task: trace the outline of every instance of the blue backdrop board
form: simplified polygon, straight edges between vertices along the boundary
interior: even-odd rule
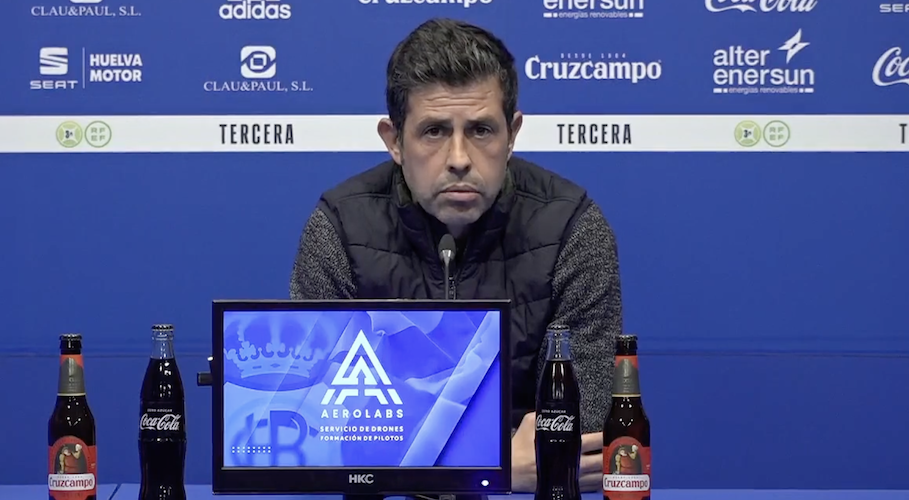
[[[520,107],[527,115],[517,152],[587,187],[618,234],[627,332],[639,333],[645,402],[654,425],[654,488],[908,488],[909,340],[906,317],[909,295],[909,6],[905,1],[787,0],[6,0],[0,22],[4,77],[0,81],[0,305],[4,333],[0,347],[0,398],[15,411],[0,410],[3,449],[17,452],[0,456],[0,484],[45,482],[46,424],[55,397],[57,335],[75,331],[84,334],[89,399],[98,421],[99,483],[138,482],[137,434],[138,396],[152,322],[175,323],[179,358],[188,387],[189,483],[210,483],[210,390],[192,386],[210,351],[212,298],[285,298],[299,234],[321,191],[387,158],[374,128],[384,109],[384,69],[391,50],[416,24],[437,15],[477,22],[502,36],[515,55],[520,76]]]

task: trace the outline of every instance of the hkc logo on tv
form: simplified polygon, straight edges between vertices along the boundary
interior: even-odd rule
[[[379,381],[385,386],[392,386],[391,381],[368,341],[363,330],[361,329],[331,383],[332,386],[359,386],[355,388],[346,387],[341,389],[329,388],[322,400],[322,405],[329,405],[336,392],[339,394],[333,405],[342,405],[347,398],[361,396],[377,398],[380,405],[385,406],[389,405],[389,397],[394,405],[399,405],[403,404],[395,388],[389,387],[384,391],[379,385]],[[330,416],[327,409],[322,411],[322,418],[394,418],[403,418],[403,409],[387,409],[383,412],[380,408],[371,413],[358,409],[352,411],[345,409],[339,410],[334,408]],[[351,370],[351,366],[361,349],[364,355],[358,358]],[[367,358],[378,376],[378,381],[367,363]]]
[[[374,484],[374,474],[349,474],[349,484]]]

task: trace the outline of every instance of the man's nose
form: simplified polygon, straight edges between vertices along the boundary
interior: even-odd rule
[[[454,133],[450,143],[448,158],[448,166],[449,170],[462,171],[469,169],[471,165],[470,158],[468,152],[467,142],[464,134],[458,133]]]

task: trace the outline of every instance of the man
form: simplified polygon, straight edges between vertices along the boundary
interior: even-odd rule
[[[548,324],[568,325],[573,335],[572,348],[581,394],[582,457],[581,486],[586,492],[602,488],[602,422],[610,405],[615,335],[621,331],[622,315],[617,249],[613,233],[597,206],[582,188],[542,168],[511,155],[523,116],[517,109],[518,81],[513,57],[499,39],[480,28],[453,20],[431,20],[421,25],[397,46],[388,63],[386,98],[389,117],[378,122],[378,132],[392,159],[345,181],[324,193],[303,230],[290,284],[292,299],[363,298],[444,299],[446,285],[461,299],[504,298],[512,299],[513,490],[527,492],[535,489],[534,423],[535,393],[543,340]],[[439,239],[448,232],[455,237],[457,252],[448,284],[437,251]]]

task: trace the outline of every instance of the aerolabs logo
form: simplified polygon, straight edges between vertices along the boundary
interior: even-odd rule
[[[494,0],[359,0],[360,4],[367,5],[383,4],[390,5],[408,5],[412,4],[423,5],[460,5],[464,8],[469,8],[475,5],[486,5],[491,4]],[[333,0],[337,2],[342,0]]]
[[[713,64],[715,68],[713,75],[714,94],[780,94],[813,93],[815,84],[815,70],[803,67],[793,67],[797,57],[810,43],[804,41],[802,30],[798,30],[793,36],[775,49],[766,48],[762,49],[752,48],[741,45],[731,45],[725,48],[716,50],[713,55]]]
[[[357,386],[361,384],[360,379],[363,379],[362,395],[376,398],[380,404],[384,406],[389,405],[389,397],[395,405],[401,405],[402,402],[395,388],[387,387],[388,398],[378,385],[391,386],[391,381],[368,341],[364,332],[360,331],[331,383],[332,386]],[[342,388],[333,404],[341,405],[347,397],[356,397],[361,395],[360,388]],[[337,391],[337,389],[329,388],[322,400],[322,405],[329,404]],[[378,376],[378,381],[367,364],[367,358]],[[364,355],[359,357],[351,370],[351,365],[361,350]],[[349,375],[344,374],[350,369]]]
[[[219,15],[222,19],[229,20],[286,20],[291,18],[292,14],[291,9],[291,5],[283,3],[279,0],[228,0],[225,4],[221,5],[219,9]]]
[[[818,0],[704,0],[706,9],[711,12],[724,12],[729,11],[750,12],[771,13],[775,12],[780,13],[807,13],[812,11],[817,6]]]
[[[904,84],[909,85],[909,53],[903,56],[901,47],[895,46],[885,51],[876,62],[872,71],[872,79],[876,86],[885,87],[900,84]]]
[[[643,18],[645,0],[542,0],[543,6],[543,17],[549,19],[624,19]]]
[[[527,59],[524,66],[525,75],[532,80],[625,80],[635,83],[646,80],[658,80],[662,74],[661,60],[646,62],[640,61],[629,61],[625,53],[562,53],[559,61],[545,61],[538,54]]]

